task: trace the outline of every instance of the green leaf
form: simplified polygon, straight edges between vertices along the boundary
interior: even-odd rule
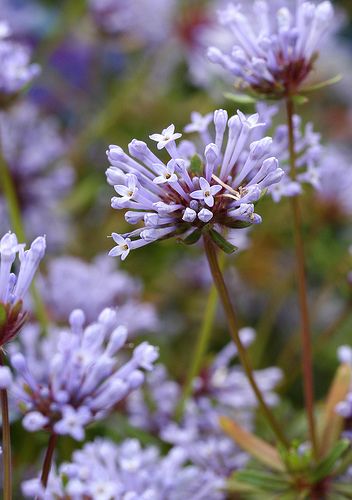
[[[317,482],[325,478],[331,474],[337,462],[348,449],[350,446],[350,442],[345,439],[336,443],[329,453],[318,465],[312,475],[313,482]]]
[[[201,157],[197,154],[195,154],[191,159],[189,171],[196,175],[200,175],[202,173],[203,169],[203,165]]]
[[[179,241],[187,245],[192,245],[196,243],[200,238],[202,234],[202,231],[199,229],[197,229],[194,231],[184,239],[180,238],[179,237]]]
[[[235,229],[242,229],[247,228],[253,225],[251,222],[250,222],[235,220],[229,217],[229,218],[226,219],[226,223],[223,225],[227,225],[225,226]]]
[[[245,94],[235,94],[228,92],[227,92],[223,94],[225,98],[237,104],[243,104],[241,105],[250,104],[254,104],[258,101],[255,98]]]
[[[1,327],[6,324],[7,318],[7,312],[6,308],[4,304],[0,303],[0,327]]]
[[[352,497],[352,484],[350,483],[334,483],[333,487],[332,488],[332,493],[335,492],[339,493],[344,497],[342,498],[347,498],[351,499]]]
[[[238,248],[225,239],[220,233],[213,229],[209,230],[209,234],[212,239],[217,246],[226,253],[230,254],[236,251]]]
[[[342,80],[343,76],[339,74],[334,77],[325,81],[315,84],[311,86],[307,87],[301,89],[301,92],[310,92],[324,88],[335,84]]]
[[[251,470],[243,470],[235,473],[233,477],[236,481],[241,482],[248,484],[253,487],[259,488],[265,491],[275,492],[276,491],[284,491],[290,488],[290,483],[285,477],[278,474],[273,474],[261,471]]]

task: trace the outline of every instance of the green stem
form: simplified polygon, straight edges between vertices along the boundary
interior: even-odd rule
[[[217,292],[215,286],[212,284],[208,297],[205,312],[192,359],[190,367],[180,400],[176,410],[175,416],[178,421],[182,418],[184,412],[185,404],[192,392],[194,379],[200,372],[202,366],[202,362],[206,353],[214,322],[217,303]]]
[[[8,398],[6,389],[1,389],[0,392],[1,407],[2,417],[2,448],[3,464],[3,500],[12,500],[12,474],[11,451],[11,441],[10,426],[9,417]],[[4,363],[4,355],[2,350],[0,353],[0,363],[3,367]]]
[[[10,219],[13,230],[20,241],[25,243],[26,239],[24,225],[22,219],[21,211],[12,177],[7,164],[2,153],[0,143],[0,180],[2,189],[6,199]],[[34,284],[31,287],[32,295],[38,320],[42,327],[44,333],[47,329],[49,320],[45,306]]]
[[[19,206],[15,189],[12,178],[7,165],[3,156],[0,149],[0,178],[2,189],[6,198],[8,209],[9,215],[13,229],[20,241],[25,241],[25,234],[24,227],[22,222],[21,213]]]
[[[299,303],[300,307],[301,333],[302,359],[303,386],[309,433],[313,451],[315,457],[318,458],[318,451],[317,438],[314,414],[314,388],[311,337],[308,304],[304,248],[302,234],[302,220],[299,202],[299,198],[295,195],[291,200],[294,228],[294,234],[296,258],[298,286]],[[292,180],[296,180],[296,164],[295,143],[293,119],[294,113],[294,105],[292,100],[289,96],[286,101],[286,107],[289,136],[290,174]]]
[[[249,382],[256,397],[260,408],[263,414],[266,418],[273,432],[276,436],[278,440],[286,449],[290,446],[278,422],[266,403],[256,382],[251,364],[248,358],[246,350],[243,345],[240,338],[238,329],[237,318],[220,268],[215,247],[212,241],[208,235],[204,235],[203,241],[205,250],[212,276],[225,312],[231,336],[237,348],[238,354],[240,360]]]
[[[51,433],[48,444],[43,464],[42,472],[41,477],[41,482],[44,488],[48,487],[47,486],[49,476],[51,468],[54,451],[56,446],[58,437],[56,433]]]

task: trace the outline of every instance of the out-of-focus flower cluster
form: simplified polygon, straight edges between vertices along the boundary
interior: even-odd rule
[[[53,248],[63,244],[68,238],[69,230],[64,214],[60,213],[60,204],[68,193],[73,183],[74,177],[73,169],[66,161],[62,159],[67,149],[67,145],[61,135],[55,118],[42,116],[37,108],[29,102],[23,102],[0,114],[0,137],[3,157],[9,168],[15,186],[18,200],[23,216],[26,230],[32,236],[42,232],[46,233],[49,247]],[[1,228],[5,231],[9,229],[10,224],[4,197],[0,197]]]
[[[40,286],[51,316],[55,321],[62,322],[68,317],[72,309],[82,309],[88,322],[93,321],[105,307],[118,307],[119,324],[127,326],[129,336],[148,331],[156,331],[159,326],[157,315],[153,305],[142,301],[141,297],[142,291],[142,286],[139,280],[130,276],[127,272],[117,269],[115,263],[105,255],[99,255],[91,264],[78,258],[66,256],[53,259],[49,262],[46,276],[40,281]]]
[[[0,103],[6,104],[10,97],[17,93],[35,77],[39,72],[39,65],[31,63],[31,54],[29,48],[23,44],[15,41],[11,39],[11,31],[9,25],[0,19],[0,65],[1,69],[0,80]]]
[[[82,450],[74,452],[72,462],[62,464],[57,473],[51,475],[45,494],[38,480],[30,480],[23,484],[23,495],[33,498],[35,496],[42,500],[56,499],[61,500],[68,498],[81,499],[85,498],[100,500],[107,499],[152,500],[182,500],[187,498],[195,500],[223,500],[226,496],[219,490],[225,485],[214,474],[187,463],[187,456],[181,448],[174,448],[165,456],[160,456],[159,451],[156,447],[150,446],[143,448],[137,440],[131,439],[125,441],[118,445],[107,440],[99,439],[85,445]]]
[[[236,86],[242,89],[249,89],[261,95],[272,97],[281,97],[285,95],[295,94],[314,67],[314,61],[321,46],[322,40],[331,27],[333,18],[333,9],[330,1],[324,1],[317,4],[301,0],[294,2],[271,1],[259,0],[250,5],[246,2],[229,4],[226,9],[219,11],[219,21],[229,28],[233,35],[233,45],[231,51],[225,53],[217,47],[209,47],[208,56],[213,62],[221,65],[234,76]]]
[[[68,434],[78,440],[83,440],[85,425],[103,418],[131,391],[140,386],[144,380],[143,370],[151,370],[158,355],[157,350],[145,341],[134,348],[130,360],[127,352],[119,352],[124,348],[127,337],[127,329],[119,324],[118,314],[113,309],[104,309],[95,323],[84,326],[85,316],[81,310],[74,310],[70,316],[70,329],[51,333],[42,340],[36,339],[35,345],[27,341],[17,353],[12,354],[11,363],[17,374],[12,390],[21,410],[25,413],[23,424],[28,431],[46,429],[57,434]]]

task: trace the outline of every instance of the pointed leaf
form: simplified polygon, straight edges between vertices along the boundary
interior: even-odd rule
[[[187,245],[192,245],[196,243],[200,238],[202,234],[202,231],[199,229],[195,229],[194,231],[185,238],[179,238],[179,241]]]
[[[352,371],[351,366],[347,364],[343,364],[338,369],[329,391],[325,405],[322,430],[320,441],[321,439],[320,452],[321,456],[328,452],[329,450],[340,435],[343,426],[344,418],[337,414],[335,409],[337,404],[341,401],[343,401],[350,390],[350,386],[352,378]]]
[[[220,425],[224,432],[230,436],[240,447],[265,465],[277,471],[284,472],[285,468],[283,463],[277,450],[268,443],[239,426],[237,423],[226,417],[222,416],[219,420]]]
[[[234,252],[239,248],[233,245],[220,234],[220,233],[213,229],[209,230],[209,234],[212,239],[217,246],[226,253],[230,254]]]
[[[236,94],[228,92],[227,92],[223,94],[225,98],[237,104],[244,104],[242,105],[249,104],[254,104],[258,101],[255,98],[250,96],[246,94]]]
[[[197,154],[195,154],[191,159],[189,168],[190,172],[198,176],[202,174],[203,170],[203,165],[201,157]]]
[[[348,449],[350,446],[349,440],[345,439],[337,442],[330,452],[318,465],[312,475],[313,481],[317,482],[329,476],[333,471],[338,461]]]
[[[276,475],[262,471],[252,470],[244,470],[235,473],[234,476],[235,480],[239,481],[264,490],[272,492],[279,491],[283,491],[287,490],[290,486],[289,480],[276,474]]]
[[[335,483],[332,488],[333,492],[331,493],[336,492],[341,494],[343,498],[346,498],[351,499],[352,497],[352,483]],[[333,498],[335,497],[330,497]]]
[[[301,92],[310,92],[324,88],[335,84],[342,80],[343,76],[339,74],[334,77],[325,81],[306,87],[301,89]]]

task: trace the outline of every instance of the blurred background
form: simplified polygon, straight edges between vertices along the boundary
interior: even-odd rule
[[[216,23],[216,11],[224,1],[140,0],[136,9],[124,7],[114,10],[119,2],[106,0],[41,1],[0,0],[0,19],[9,22],[13,38],[31,47],[33,61],[41,66],[41,73],[9,109],[1,123],[2,142],[17,188],[27,235],[47,234],[48,254],[43,266],[40,289],[52,319],[64,323],[68,314],[55,295],[59,286],[75,301],[78,293],[85,295],[94,283],[96,296],[101,298],[105,277],[119,269],[127,272],[138,288],[138,301],[146,307],[139,326],[140,334],[159,345],[161,358],[177,381],[184,381],[204,312],[210,285],[210,277],[200,248],[184,246],[174,241],[159,242],[132,253],[122,265],[115,258],[106,262],[105,255],[112,246],[109,236],[112,231],[123,232],[127,226],[122,213],[110,209],[113,188],[106,183],[105,171],[108,166],[105,152],[109,144],[116,144],[125,149],[133,137],[147,141],[150,134],[159,132],[173,122],[181,133],[194,110],[205,114],[222,107],[232,114],[239,106],[243,112],[255,112],[251,104],[240,105],[225,99],[224,93],[231,91],[231,82],[205,58],[205,47],[215,43],[227,43],[227,35]],[[338,11],[336,33],[322,53],[313,76],[314,83],[342,74],[343,78],[339,83],[311,94],[309,101],[298,108],[303,124],[310,121],[326,149],[323,158],[344,172],[338,179],[327,177],[320,192],[307,187],[302,198],[311,315],[314,341],[317,398],[323,397],[337,365],[336,348],[342,344],[351,344],[352,314],[351,304],[352,258],[349,249],[352,243],[352,91],[352,5],[350,0],[335,2]],[[298,338],[298,315],[295,285],[295,266],[289,202],[286,198],[276,204],[268,196],[259,207],[264,222],[248,234],[245,250],[225,259],[225,272],[242,326],[252,326],[258,336],[250,351],[255,367],[280,366],[286,376],[279,389],[296,408],[302,407]],[[23,447],[25,435],[19,424],[14,424],[17,435],[17,471],[36,456],[46,439],[31,448]],[[227,342],[226,324],[219,309],[212,332],[209,359]],[[6,202],[0,198],[1,232],[9,229]],[[83,267],[76,277],[64,256],[80,259]],[[69,458],[73,444],[66,437],[59,446],[62,458]],[[273,120],[274,127],[284,122],[284,111],[279,109]],[[112,434],[109,426],[91,429],[92,434]]]

